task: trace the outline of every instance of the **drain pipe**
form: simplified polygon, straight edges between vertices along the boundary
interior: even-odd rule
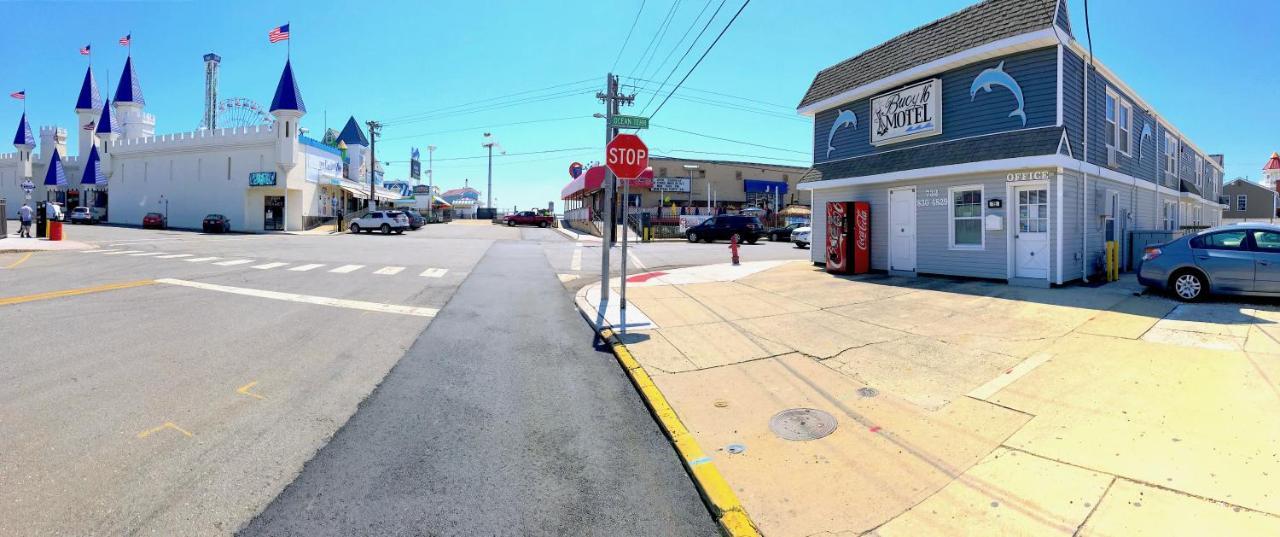
[[[1082,258],[1081,262],[1082,270],[1082,279],[1083,283],[1089,283],[1088,265],[1089,261],[1088,248],[1088,230],[1089,226],[1088,211],[1088,173],[1084,165],[1088,163],[1089,131],[1089,81],[1092,75],[1091,71],[1093,60],[1092,41],[1089,21],[1088,0],[1084,0],[1084,10],[1086,29],[1086,35],[1088,42],[1088,60],[1084,66],[1083,119],[1083,158],[1079,169],[1082,175]]]

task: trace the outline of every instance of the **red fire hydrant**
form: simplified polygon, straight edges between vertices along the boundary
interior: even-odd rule
[[[740,264],[739,255],[739,248],[738,237],[735,233],[735,235],[731,236],[731,241],[729,247],[732,253],[732,265],[736,266]]]

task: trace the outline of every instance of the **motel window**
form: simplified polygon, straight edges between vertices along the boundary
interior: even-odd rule
[[[1237,195],[1236,204],[1236,210],[1241,212],[1246,211],[1247,207],[1247,195]]]
[[[951,242],[950,247],[960,249],[980,249],[984,247],[983,220],[983,190],[981,186],[965,186],[950,188],[951,210],[951,224],[950,228]]]
[[[1176,206],[1174,202],[1170,201],[1165,201],[1163,204],[1162,214],[1163,228],[1165,230],[1172,231],[1176,229],[1176,223],[1175,219],[1176,213],[1175,208]]]
[[[1197,188],[1204,188],[1203,182],[1204,174],[1204,158],[1198,154],[1195,157],[1195,179]]]
[[[1132,106],[1126,101],[1122,100],[1119,109],[1118,135],[1119,151],[1128,156],[1131,151],[1131,142]]]
[[[1165,169],[1166,173],[1175,178],[1178,176],[1178,150],[1179,142],[1177,138],[1166,132],[1165,137],[1165,154],[1166,160]]]
[[[1118,100],[1116,95],[1109,90],[1106,93],[1106,112],[1105,116],[1106,124],[1106,146],[1112,148],[1117,148],[1117,143],[1118,121],[1117,116]]]

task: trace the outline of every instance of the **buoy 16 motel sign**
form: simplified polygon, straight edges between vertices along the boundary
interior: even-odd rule
[[[941,133],[941,80],[935,78],[874,97],[871,101],[871,143],[875,146],[935,135]]]

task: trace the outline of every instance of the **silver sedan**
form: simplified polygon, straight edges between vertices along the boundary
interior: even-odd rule
[[[1163,244],[1146,247],[1138,273],[1139,282],[1150,287],[1172,292],[1175,297],[1184,301],[1199,301],[1209,294],[1256,295],[1280,295],[1280,225],[1247,223],[1218,227],[1185,236]]]

